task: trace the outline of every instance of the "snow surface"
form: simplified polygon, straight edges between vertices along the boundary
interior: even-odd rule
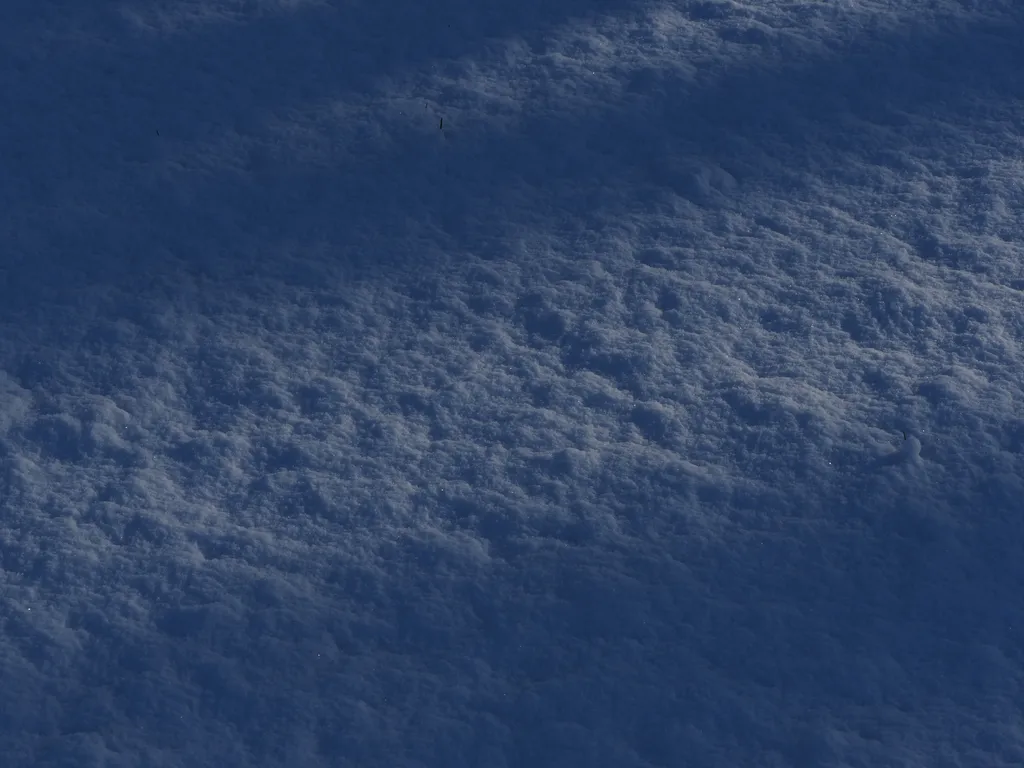
[[[3,767],[342,766],[402,768],[1020,766],[1024,755],[1024,5],[1014,0],[553,0],[410,2],[395,0],[8,0],[0,8],[0,758]]]

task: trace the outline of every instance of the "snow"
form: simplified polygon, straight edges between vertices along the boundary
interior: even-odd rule
[[[4,766],[341,766],[419,768],[1015,765],[1024,761],[1024,415],[1024,97],[1024,7],[1009,0],[716,0],[471,3],[127,0],[121,3],[7,3],[0,12],[0,234],[0,749]]]

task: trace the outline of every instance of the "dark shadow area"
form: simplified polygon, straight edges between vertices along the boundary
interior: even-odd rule
[[[379,78],[440,66],[480,49],[489,39],[514,36],[537,42],[547,29],[577,16],[619,11],[631,4],[622,0],[570,0],[554,3],[533,0],[512,4],[447,0],[440,8],[402,0],[300,4],[295,9],[183,24],[177,32],[143,32],[109,3],[95,3],[91,13],[69,8],[70,18],[80,17],[85,31],[77,37],[66,18],[51,8],[7,9],[6,46],[0,61],[0,106],[6,117],[0,125],[0,151],[4,160],[4,178],[0,186],[7,227],[16,231],[28,224],[18,214],[22,206],[45,206],[59,202],[69,184],[88,190],[88,183],[121,163],[140,162],[140,174],[167,142],[198,142],[229,129],[245,136],[271,114],[286,116],[289,110],[321,99],[366,90]],[[173,4],[165,10],[169,18],[197,10],[188,4]],[[37,21],[50,13],[56,32],[46,36]],[[143,15],[161,5],[142,6]]]
[[[512,133],[474,133],[455,124],[442,151],[409,125],[392,125],[387,149],[371,140],[342,148],[349,161],[317,168],[289,163],[287,156],[267,158],[231,173],[198,168],[169,184],[146,169],[161,142],[212,139],[225,127],[243,136],[259,133],[263,120],[315,99],[366,88],[373,79],[475,51],[488,36],[515,35],[537,41],[547,29],[575,15],[622,10],[621,3],[536,3],[506,11],[457,6],[443,16],[410,9],[408,27],[394,28],[394,4],[312,7],[242,25],[212,24],[157,40],[128,36],[109,49],[70,50],[10,70],[4,88],[7,113],[38,116],[6,121],[0,133],[8,173],[1,186],[8,254],[2,290],[7,308],[32,309],[34,285],[54,284],[54,275],[67,273],[69,293],[83,280],[114,281],[160,275],[167,253],[203,269],[204,255],[212,252],[256,276],[270,266],[247,246],[280,242],[325,244],[336,261],[361,260],[366,270],[431,269],[400,249],[406,223],[416,220],[453,244],[487,253],[501,223],[537,227],[577,216],[590,229],[668,187],[700,201],[680,163],[709,161],[728,169],[740,182],[798,186],[807,171],[830,172],[830,161],[897,162],[900,152],[928,154],[927,116],[955,121],[981,92],[988,96],[993,114],[1022,96],[1020,12],[999,21],[939,30],[885,30],[850,41],[823,58],[789,57],[763,68],[754,63],[685,82],[659,71],[637,72],[625,102],[574,115],[532,117]],[[114,200],[104,188],[94,203],[89,198],[89,179],[108,179],[111,170],[134,157],[141,171]],[[512,201],[542,189],[534,221],[507,221]],[[873,146],[869,124],[896,128],[904,147]]]
[[[549,29],[572,19],[625,11],[635,0],[527,0],[514,4],[449,0],[434,7],[409,0],[332,0],[328,2],[296,3],[294,9],[273,10],[273,4],[239,4],[249,12],[230,18],[183,22],[176,31],[142,30],[114,5],[98,3],[80,38],[70,34],[67,20],[54,13],[53,23],[60,31],[50,36],[41,35],[35,17],[54,9],[39,10],[35,3],[20,15],[8,8],[7,45],[2,62],[4,112],[19,118],[5,120],[0,146],[19,160],[50,159],[57,178],[87,171],[104,160],[103,153],[119,148],[144,154],[157,143],[156,130],[167,139],[194,140],[219,127],[244,128],[265,118],[267,106],[284,115],[290,106],[366,89],[379,78],[443,65],[480,49],[489,40],[512,36],[537,44]],[[164,11],[168,19],[198,10],[187,3],[172,3]],[[138,3],[142,18],[165,3]],[[28,35],[19,32],[18,23],[38,28]],[[234,12],[230,3],[213,9]],[[38,168],[24,177],[39,177]],[[101,147],[88,142],[106,140]]]
[[[405,158],[372,158],[354,168],[330,168],[336,181],[298,178],[286,167],[272,167],[264,173],[224,178],[222,169],[192,168],[195,189],[183,189],[158,176],[164,153],[226,136],[265,139],[265,123],[321,99],[369,90],[378,78],[422,70],[429,73],[485,46],[491,38],[513,37],[538,42],[547,30],[574,17],[621,11],[631,3],[618,0],[500,3],[451,0],[436,8],[417,2],[344,2],[299,4],[294,11],[250,12],[243,20],[191,21],[172,33],[142,33],[109,2],[61,8],[22,4],[5,7],[7,41],[0,72],[0,151],[4,172],[0,184],[0,227],[6,251],[0,279],[0,313],[22,310],[79,295],[82,283],[118,283],[169,268],[153,250],[199,259],[208,248],[249,258],[229,234],[232,224],[252,228],[255,237],[277,239],[308,231],[309,216],[329,211],[327,220],[343,224],[351,216],[375,215],[374,202],[390,196],[389,208],[403,204],[387,177],[369,206],[348,212],[345,203],[379,172],[374,164],[401,165]],[[199,10],[190,5],[152,3],[139,8],[142,17],[162,9],[169,18]],[[299,200],[281,184],[298,183],[310,193]]]

